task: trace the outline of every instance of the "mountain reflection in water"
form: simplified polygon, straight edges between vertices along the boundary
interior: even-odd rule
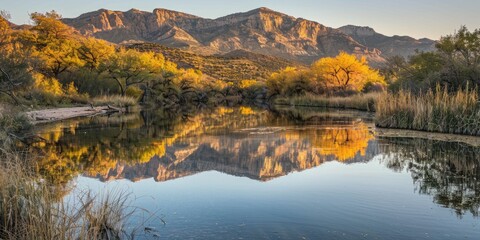
[[[46,125],[38,129],[38,135],[44,138],[46,142],[36,143],[31,151],[40,151],[44,157],[39,162],[39,170],[50,180],[59,184],[66,184],[79,174],[105,181],[117,179],[127,179],[134,181],[150,178],[162,182],[212,170],[261,181],[268,181],[288,174],[316,167],[328,161],[337,161],[347,164],[370,161],[377,156],[384,165],[394,171],[410,171],[416,191],[421,194],[431,195],[437,204],[454,209],[459,216],[468,212],[478,217],[480,203],[480,174],[479,165],[480,149],[463,144],[421,139],[376,137],[370,116],[354,112],[301,110],[283,109],[271,111],[246,107],[232,108],[221,107],[211,110],[204,110],[199,112],[175,114],[169,111],[148,111],[126,115],[99,116],[87,119],[81,119]]]

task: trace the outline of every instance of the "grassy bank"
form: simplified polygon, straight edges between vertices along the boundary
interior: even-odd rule
[[[376,123],[377,127],[404,129],[416,130],[434,132],[449,133],[480,136],[480,106],[477,91],[460,90],[455,93],[450,93],[438,87],[435,92],[431,91],[417,96],[405,91],[401,91],[395,94],[384,94],[379,97],[376,104]]]
[[[317,95],[313,95],[309,94],[301,96],[297,96],[288,98],[283,97],[275,99],[274,104],[279,105],[299,106],[310,107],[324,107],[329,108],[352,109],[366,111],[375,111],[375,102],[379,95],[378,93],[371,93],[367,94],[356,94],[348,97],[344,97]]]

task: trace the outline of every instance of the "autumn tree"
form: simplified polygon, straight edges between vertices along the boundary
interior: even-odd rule
[[[163,55],[150,52],[139,52],[135,50],[130,50],[120,49],[117,53],[112,55],[105,61],[100,64],[100,69],[105,72],[108,76],[116,81],[122,95],[125,95],[128,87],[137,85],[156,78],[164,70],[165,62]]]
[[[13,32],[7,19],[9,18],[9,14],[1,10],[0,15],[0,93],[8,96],[18,104],[18,100],[15,93],[18,91],[24,89],[32,82],[32,76],[31,76],[26,53],[21,50],[20,46],[19,46],[13,42]]]
[[[350,89],[358,91],[362,90],[366,83],[373,82],[384,83],[384,78],[380,75],[378,71],[370,68],[365,58],[358,59],[355,55],[348,54],[342,51],[338,56],[334,57],[323,58],[314,63],[311,67],[311,70],[317,80],[317,84],[322,81],[327,87],[334,88],[339,88],[345,90]]]
[[[7,45],[10,43],[11,39],[12,30],[8,21],[8,20],[10,17],[10,16],[7,12],[3,11],[0,11],[0,51],[3,51],[6,45]]]
[[[6,55],[0,54],[0,93],[4,94],[10,97],[18,104],[18,100],[16,95],[17,91],[24,89],[29,86],[32,81],[32,75],[30,74],[29,67],[27,61],[24,57],[16,57],[12,55]]]
[[[299,95],[312,90],[310,73],[308,71],[302,70],[292,67],[288,67],[277,72],[272,74],[268,80],[267,78],[266,86],[268,90],[268,98],[271,98],[277,95],[283,95],[288,96]]]
[[[94,70],[99,68],[101,62],[108,60],[111,56],[115,54],[115,47],[107,42],[106,41],[90,37],[80,40],[80,46],[78,49],[78,54],[80,59],[83,60],[83,65],[90,70]]]
[[[74,30],[60,21],[61,17],[57,12],[53,11],[45,14],[39,13],[34,13],[30,15],[34,25],[30,31],[25,31],[22,35],[23,41],[26,42],[26,45],[32,48],[33,52],[32,56],[38,58],[37,70],[47,76],[56,78],[58,79],[59,75],[64,72],[82,64],[82,63],[78,55],[77,49],[80,48],[80,43],[74,36]]]

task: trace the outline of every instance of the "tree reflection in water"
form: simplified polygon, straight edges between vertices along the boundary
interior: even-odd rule
[[[460,143],[452,143],[432,140],[407,138],[399,139],[392,139],[379,139],[381,150],[386,154],[383,160],[388,167],[396,171],[400,171],[406,169],[410,172],[416,188],[419,193],[433,196],[434,202],[442,206],[454,209],[459,216],[469,212],[478,218],[480,206],[480,148]]]
[[[38,169],[49,180],[60,185],[67,183],[80,174],[105,181],[124,178],[136,181],[147,178],[153,178],[157,181],[165,181],[213,170],[237,176],[243,176],[260,181],[264,181],[318,166],[328,161],[337,161],[346,163],[367,162],[379,155],[384,165],[395,171],[409,170],[418,193],[431,195],[436,203],[455,210],[460,216],[468,212],[478,217],[480,198],[478,191],[480,149],[461,144],[418,139],[396,138],[376,138],[370,118],[357,113],[283,109],[271,111],[246,107],[234,108],[221,107],[214,109],[205,109],[201,111],[148,111],[126,115],[103,116],[47,125],[38,129],[38,134],[48,141],[35,144],[31,151],[40,152],[43,157],[39,160]]]

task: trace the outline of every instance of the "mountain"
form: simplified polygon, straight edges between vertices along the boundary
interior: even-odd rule
[[[224,134],[218,135],[200,136],[173,144],[167,147],[165,155],[161,157],[153,156],[148,162],[135,164],[127,164],[123,162],[119,162],[103,174],[86,174],[86,176],[98,178],[103,181],[118,179],[127,179],[134,181],[151,178],[157,181],[163,182],[204,172],[213,171],[221,172],[234,176],[246,177],[257,181],[268,181],[294,172],[298,172],[313,168],[327,162],[336,161],[350,163],[367,162],[378,154],[378,144],[374,141],[369,141],[364,135],[360,134],[361,139],[366,144],[357,149],[352,149],[351,155],[344,159],[340,159],[338,155],[342,156],[338,149],[322,149],[301,138],[287,136],[285,132],[267,133],[256,134],[257,129],[247,129],[242,133],[238,133],[233,136]],[[359,137],[354,134],[362,131],[351,130],[352,137]]]
[[[192,51],[202,55],[225,54],[237,50],[241,50],[284,58],[290,60],[309,63],[321,57],[338,55],[339,51],[344,51],[367,57],[371,63],[380,64],[385,61],[378,49],[368,47],[358,42],[351,37],[339,30],[325,26],[316,22],[294,17],[265,8],[259,8],[248,12],[233,14],[215,19],[208,19],[184,13],[163,9],[156,9],[151,12],[147,12],[134,9],[124,12],[101,9],[97,11],[83,14],[76,18],[62,19],[65,23],[75,28],[82,34],[99,38],[115,43],[151,42]]]
[[[411,37],[405,36],[393,36],[391,37],[378,33],[373,29],[369,27],[364,27],[349,25],[337,29],[351,37],[356,41],[361,44],[370,48],[378,49],[382,52],[382,56],[386,56],[387,57],[399,55],[400,56],[406,57],[410,56],[414,54],[416,50],[423,51],[433,51],[435,48],[436,41],[425,38],[419,39],[415,39]]]
[[[289,66],[305,67],[297,62],[289,61],[282,58],[255,53],[242,50],[236,50],[223,54],[206,56],[197,54],[191,52],[154,43],[136,43],[126,46],[140,51],[150,51],[162,53],[166,59],[177,64],[180,68],[193,68],[199,70],[215,79],[227,81],[235,81],[249,79],[255,79],[261,81],[265,80],[274,72]]]

